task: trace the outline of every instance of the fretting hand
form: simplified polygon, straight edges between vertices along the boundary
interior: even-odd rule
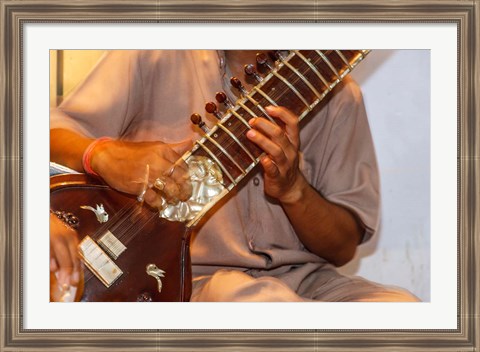
[[[282,203],[292,203],[298,201],[301,194],[301,190],[308,184],[300,171],[299,166],[299,148],[300,142],[299,138],[298,117],[287,109],[282,107],[275,107],[271,106],[266,108],[267,113],[273,118],[283,122],[284,128],[264,118],[255,118],[248,121],[252,128],[247,134],[247,137],[262,149],[267,154],[259,161],[264,169],[265,193],[269,196],[277,199]]]

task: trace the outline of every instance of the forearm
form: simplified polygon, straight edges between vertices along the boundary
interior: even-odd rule
[[[82,162],[82,157],[84,152],[88,146],[93,140],[75,132],[64,129],[52,129],[50,132],[50,160],[57,163],[64,165],[80,172],[84,172]]]
[[[89,150],[90,156],[89,160],[90,170],[101,177],[109,186],[119,191],[139,196],[144,191],[144,200],[153,207],[160,207],[164,200],[171,202],[185,201],[191,196],[191,186],[187,165],[183,162],[178,162],[182,154],[191,148],[190,140],[175,144],[167,144],[160,142],[128,142],[114,139],[102,141]],[[82,161],[84,152],[94,140],[66,129],[51,129],[51,160],[79,171],[85,172]],[[157,192],[150,186],[146,189],[147,185],[152,185],[160,177],[164,180],[165,188]]]
[[[281,200],[282,206],[290,221],[298,237],[307,249],[337,266],[344,265],[353,258],[357,246],[360,242],[364,231],[363,227],[357,219],[350,211],[343,207],[328,201],[323,197],[312,187],[308,183],[303,176],[301,176],[296,187],[296,191],[290,194],[288,198]]]

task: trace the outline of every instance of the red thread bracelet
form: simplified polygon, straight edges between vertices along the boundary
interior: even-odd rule
[[[83,154],[82,160],[82,164],[85,172],[88,174],[98,176],[98,175],[91,167],[91,159],[93,152],[94,148],[103,142],[112,140],[112,138],[108,137],[102,137],[95,140],[91,143],[90,143],[86,149]]]

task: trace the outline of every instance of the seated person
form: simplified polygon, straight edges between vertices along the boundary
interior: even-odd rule
[[[246,180],[230,192],[224,201],[199,224],[191,241],[193,280],[191,301],[418,301],[416,297],[403,289],[385,286],[357,277],[342,276],[336,268],[352,260],[358,245],[370,239],[376,232],[379,221],[379,180],[374,148],[360,89],[348,75],[311,114],[299,124],[297,116],[283,107],[271,106],[264,108],[275,123],[262,116],[248,120],[251,128],[246,137],[265,153],[260,161],[261,167],[255,168]],[[255,61],[255,51],[154,50],[136,51],[109,51],[80,86],[58,108],[51,110],[51,160],[77,170],[98,175],[114,189],[140,196],[150,205],[161,209],[165,205],[187,200],[192,192],[186,163],[176,161],[193,146],[191,142],[200,138],[199,130],[189,122],[189,115],[198,111],[222,89],[233,102],[235,90],[228,83],[230,76],[243,77],[243,64]],[[145,179],[145,165],[149,165],[147,187],[139,181]],[[216,124],[214,116],[206,116],[206,125]],[[161,187],[154,182],[162,176]],[[252,86],[246,82],[245,86],[248,91]]]

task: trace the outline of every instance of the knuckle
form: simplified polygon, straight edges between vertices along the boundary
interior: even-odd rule
[[[179,196],[181,192],[180,193],[180,189],[176,183],[173,183],[169,182],[163,192],[164,192],[166,200],[169,201],[173,199],[177,199]]]
[[[274,148],[276,149],[272,150],[272,156],[275,160],[280,161],[284,159],[285,157],[284,151],[279,148]]]
[[[188,200],[192,194],[193,188],[192,184],[188,182],[185,182],[183,186],[182,192],[182,196],[183,196],[181,200],[184,201]]]
[[[283,130],[281,128],[277,127],[272,131],[272,137],[277,138],[281,138],[284,134]]]
[[[146,191],[144,198],[145,202],[148,202],[146,203],[150,204],[155,201],[156,197],[156,193],[152,190],[150,189]]]

